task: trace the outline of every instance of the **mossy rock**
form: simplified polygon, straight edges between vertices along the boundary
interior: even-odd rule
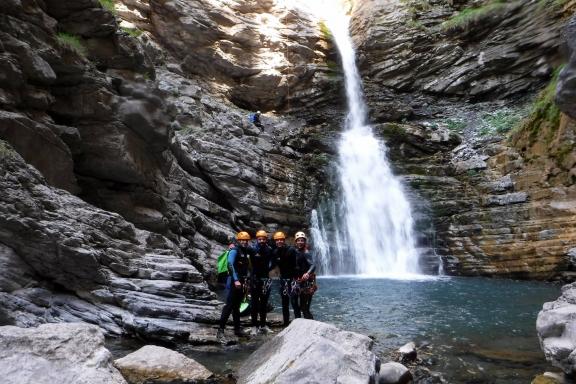
[[[15,156],[16,152],[9,144],[4,141],[0,140],[0,159],[2,159]]]
[[[395,123],[388,123],[383,125],[380,129],[380,133],[385,139],[403,141],[409,136],[406,130],[402,125]]]
[[[554,378],[547,376],[543,375],[539,375],[535,377],[535,379],[530,383],[533,384],[560,384],[560,382]]]

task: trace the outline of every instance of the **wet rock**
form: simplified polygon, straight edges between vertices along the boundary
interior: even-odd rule
[[[413,377],[410,371],[403,365],[399,363],[393,362],[389,362],[381,365],[380,372],[378,378],[378,384],[407,384],[413,381]]]
[[[214,375],[211,372],[198,362],[179,353],[163,347],[148,345],[120,359],[114,361],[115,367],[120,370],[125,379],[131,384],[144,384],[197,383],[204,383]]]
[[[415,343],[413,342],[409,342],[398,349],[398,353],[400,354],[400,359],[402,363],[410,362],[416,360],[417,356],[417,352]]]
[[[22,328],[10,326],[0,327],[0,373],[2,377],[2,382],[8,384],[29,384],[70,383],[103,384],[125,384],[126,382],[118,370],[113,367],[111,354],[104,346],[104,335],[97,326],[85,324],[48,324],[33,328]]]
[[[576,268],[576,248],[572,248],[568,250],[567,255],[569,259],[569,262],[572,267],[572,268]]]
[[[376,379],[377,359],[371,351],[372,340],[365,336],[350,332],[342,331],[334,326],[311,320],[296,319],[284,330],[266,343],[251,355],[240,368],[238,373],[239,383],[281,383],[337,381],[343,383],[369,383]]]

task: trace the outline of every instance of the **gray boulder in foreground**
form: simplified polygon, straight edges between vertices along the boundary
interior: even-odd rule
[[[130,384],[179,383],[203,383],[207,380],[213,377],[213,373],[196,361],[182,354],[160,346],[147,345],[132,353],[114,362],[115,366],[119,369]]]
[[[389,362],[382,365],[381,368],[379,377],[378,384],[407,384],[413,381],[413,377],[411,373],[408,368],[401,364],[396,362]]]
[[[576,373],[576,282],[562,287],[562,294],[556,301],[545,303],[542,310],[539,312],[536,325],[541,347],[548,361],[553,365],[562,369],[565,373],[570,374]]]
[[[120,372],[113,367],[111,354],[104,346],[104,337],[102,331],[96,326],[83,323],[69,323],[67,324],[49,324],[41,325],[35,328],[21,328],[13,326],[6,326],[0,327],[0,376],[2,384],[127,384]]]
[[[312,320],[296,319],[285,329],[254,352],[240,368],[238,374],[238,384],[279,383],[291,384],[296,383],[328,383],[351,384],[370,383],[376,380],[378,359],[371,351],[373,342],[369,337],[353,332],[343,331],[331,325]]]

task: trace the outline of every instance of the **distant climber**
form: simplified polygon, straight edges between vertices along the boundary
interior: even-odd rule
[[[250,121],[256,126],[260,128],[263,128],[263,126],[261,122],[261,112],[259,111],[256,112],[250,115]]]

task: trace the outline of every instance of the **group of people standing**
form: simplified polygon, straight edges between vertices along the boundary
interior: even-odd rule
[[[266,316],[268,308],[268,302],[273,278],[280,278],[280,291],[284,326],[288,325],[290,320],[289,305],[292,304],[295,319],[303,316],[308,319],[313,318],[310,308],[312,297],[317,288],[314,271],[315,267],[308,249],[307,238],[304,232],[296,232],[295,237],[295,246],[286,245],[286,235],[282,232],[273,233],[273,243],[269,242],[267,231],[259,230],[256,234],[256,243],[250,244],[251,238],[250,233],[243,231],[238,233],[236,237],[236,244],[232,246],[227,258],[228,268],[226,303],[222,310],[217,337],[220,339],[224,337],[224,329],[231,313],[233,317],[234,334],[238,336],[248,336],[240,326],[240,304],[248,291],[250,295],[252,335],[271,332],[266,323]]]

